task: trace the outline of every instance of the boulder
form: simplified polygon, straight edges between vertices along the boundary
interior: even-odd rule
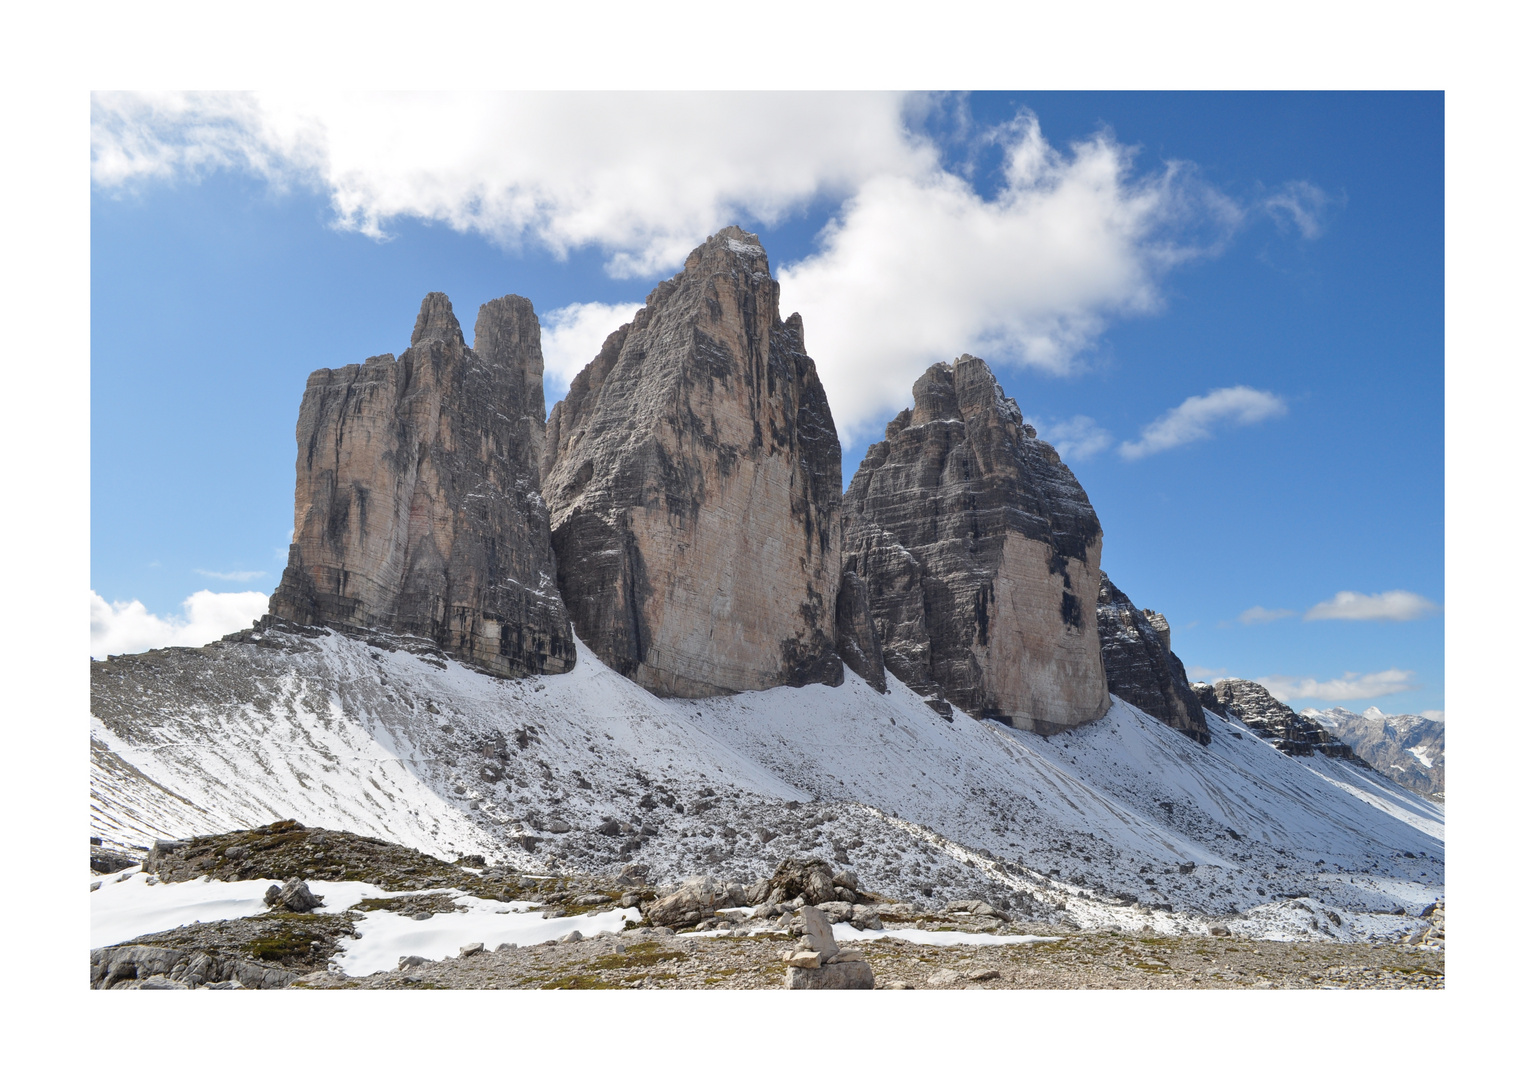
[[[680,274],[656,286],[632,321],[614,332],[550,414],[545,445],[543,494],[550,508],[560,587],[578,635],[607,664],[661,696],[695,697],[808,683],[840,684],[844,665],[837,652],[836,606],[842,578],[840,555],[841,459],[836,430],[797,315],[779,318],[778,287],[757,237],[730,226],[690,253]]]
[[[794,990],[805,989],[830,990],[871,990],[875,988],[873,971],[868,963],[861,962],[828,965],[815,969],[789,967],[786,979],[787,988]]]
[[[786,859],[780,863],[770,883],[768,901],[778,905],[798,898],[811,905],[836,900],[835,871],[825,861],[816,859]]]
[[[295,877],[287,880],[281,887],[274,885],[267,889],[264,898],[266,906],[298,913],[307,913],[323,905],[324,897],[313,894],[304,880]]]
[[[1109,691],[1132,705],[1204,745],[1209,745],[1210,737],[1200,700],[1190,687],[1184,667],[1170,647],[1170,626],[1160,613],[1137,607],[1103,574],[1097,598],[1097,621],[1104,668]]]
[[[641,909],[652,925],[675,928],[692,926],[714,915],[724,897],[711,878],[705,876],[690,879],[674,892],[651,902]]]
[[[914,404],[887,425],[885,439],[871,446],[844,497],[843,564],[867,583],[871,609],[888,669],[942,712],[953,704],[972,714],[1047,734],[1099,719],[1110,703],[1092,605],[1098,594],[1102,529],[1085,492],[1051,446],[1037,439],[984,361],[966,354],[950,364],[934,364],[913,386]]]
[[[576,657],[568,619],[557,589],[547,510],[539,491],[544,415],[539,327],[529,300],[511,295],[481,306],[473,348],[467,347],[447,296],[431,292],[422,303],[408,350],[310,375],[299,414],[295,530],[287,567],[268,607],[273,618],[352,631],[380,630],[428,640],[444,651],[476,667],[502,676],[568,672]]]

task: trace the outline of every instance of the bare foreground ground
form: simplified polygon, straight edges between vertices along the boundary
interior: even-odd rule
[[[858,948],[874,970],[877,989],[1274,988],[1444,988],[1444,951],[1404,945],[1258,941],[1207,937],[1160,937],[1016,927],[1011,930],[1059,935],[1059,941],[1007,946],[928,946],[889,938],[859,943]],[[700,988],[753,989],[784,988],[786,968],[781,954],[797,940],[786,934],[749,937],[708,937],[644,928],[580,941],[486,952],[357,979],[322,972],[300,980],[295,987],[402,989],[504,988],[585,989]]]

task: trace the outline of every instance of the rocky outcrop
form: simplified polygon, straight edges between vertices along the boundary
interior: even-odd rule
[[[867,586],[855,572],[845,571],[838,594],[836,613],[837,653],[848,667],[881,693],[888,693],[883,652],[877,627],[873,618]]]
[[[1097,623],[1105,673],[1110,692],[1205,746],[1211,741],[1200,700],[1190,687],[1184,667],[1170,648],[1170,627],[1161,613],[1136,608],[1124,594],[1103,574],[1098,594]]]
[[[965,354],[953,363],[933,365],[913,386],[915,403],[887,426],[885,440],[871,446],[845,497],[844,564],[867,582],[872,612],[890,671],[942,709],[945,698],[971,713],[1047,734],[1102,717],[1110,702],[1092,607],[1098,594],[1102,531],[1090,501],[1052,447],[1038,440],[983,360]]]
[[[656,287],[633,320],[611,335],[551,413],[546,437],[544,495],[550,507],[560,586],[578,635],[604,662],[659,695],[694,697],[809,683],[840,684],[843,668],[837,652],[836,609],[840,585],[841,446],[797,314],[779,319],[778,288],[756,237],[731,226],[690,254],[681,273]]]
[[[1317,753],[1365,763],[1356,757],[1346,744],[1333,738],[1321,725],[1300,715],[1275,697],[1259,683],[1240,679],[1222,679],[1213,684],[1195,683],[1191,687],[1205,709],[1229,720],[1238,721],[1285,753],[1294,756],[1310,756]]]
[[[315,371],[308,380],[299,416],[295,527],[288,566],[269,604],[272,617],[354,631],[381,630],[430,640],[446,652],[489,672],[505,675],[564,672],[573,665],[575,653],[565,609],[558,594],[547,510],[538,491],[544,417],[539,326],[529,300],[511,295],[481,306],[472,349],[467,347],[447,296],[433,292],[423,301],[408,348],[400,357],[377,355],[363,364]]]
[[[1349,746],[1356,755],[1377,770],[1408,789],[1430,796],[1443,796],[1445,788],[1444,721],[1411,714],[1389,715],[1374,707],[1369,707],[1362,714],[1335,707],[1322,711],[1308,709],[1301,712],[1301,717],[1321,725],[1335,738]]]

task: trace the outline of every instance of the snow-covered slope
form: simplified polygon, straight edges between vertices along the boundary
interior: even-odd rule
[[[947,722],[895,679],[883,696],[850,672],[842,687],[787,688],[698,701],[660,700],[602,665],[583,647],[570,674],[517,681],[490,678],[428,653],[327,633],[311,638],[275,632],[197,650],[173,649],[93,664],[93,816],[97,833],[118,844],[252,826],[284,817],[383,837],[436,854],[478,853],[537,869],[550,859],[593,872],[643,860],[662,881],[704,871],[748,881],[789,855],[814,854],[856,866],[865,887],[905,899],[985,897],[1028,917],[1175,930],[1248,913],[1252,932],[1298,933],[1288,916],[1263,921],[1262,911],[1300,895],[1347,917],[1317,924],[1335,937],[1390,931],[1392,916],[1366,917],[1366,912],[1415,911],[1443,894],[1443,808],[1342,761],[1288,757],[1215,716],[1207,716],[1215,741],[1206,749],[1118,700],[1104,720],[1048,739],[957,713]]]

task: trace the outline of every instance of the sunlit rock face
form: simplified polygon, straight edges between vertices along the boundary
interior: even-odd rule
[[[686,698],[809,683],[839,684],[844,670],[837,651],[836,609],[840,584],[841,446],[797,314],[780,320],[777,286],[757,237],[730,226],[690,254],[681,273],[657,286],[633,320],[613,333],[550,414],[545,446],[543,491],[550,508],[560,587],[578,634],[603,661],[655,693]]]
[[[270,600],[270,614],[291,621],[357,631],[379,630],[424,638],[450,654],[493,673],[511,676],[568,671],[576,658],[567,615],[558,592],[548,515],[538,487],[544,430],[543,367],[538,322],[528,299],[511,295],[482,305],[475,329],[475,348],[467,347],[447,296],[432,292],[423,301],[408,348],[398,359],[388,354],[310,375],[299,413],[294,539],[282,581]]]
[[[885,440],[870,447],[845,496],[844,563],[866,582],[889,671],[940,704],[943,697],[969,712],[1045,733],[1100,719],[1110,705],[1095,616],[1102,534],[1096,515],[1082,488],[1051,446],[1037,439],[984,361],[965,354],[951,364],[935,364],[913,385],[914,407],[902,411],[887,427]]]

